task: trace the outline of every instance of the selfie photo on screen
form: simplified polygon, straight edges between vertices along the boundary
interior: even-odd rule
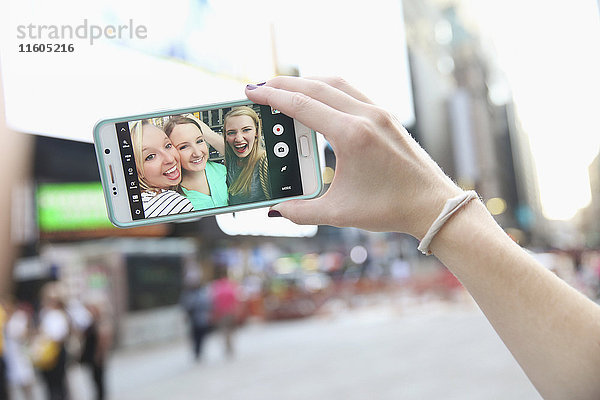
[[[143,207],[143,217],[149,218],[265,201],[272,198],[271,181],[261,113],[261,106],[254,104],[130,121],[128,125],[131,140],[135,170],[127,165],[131,161],[125,153],[123,157],[124,169],[132,176],[137,174],[137,180],[132,180],[128,188],[139,193],[139,199]],[[273,136],[279,136],[284,130],[283,125],[270,123]],[[279,142],[274,148],[275,155],[287,151]],[[269,114],[284,117],[276,111],[266,107]],[[278,168],[282,173],[288,170],[288,165]]]

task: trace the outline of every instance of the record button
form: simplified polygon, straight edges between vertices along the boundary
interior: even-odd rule
[[[280,124],[275,124],[272,129],[274,134],[278,136],[282,134],[283,134],[284,130],[283,126]]]

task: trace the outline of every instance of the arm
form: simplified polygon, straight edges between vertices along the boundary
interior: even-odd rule
[[[208,144],[209,144],[222,155],[226,154],[225,153],[225,149],[224,138],[219,134],[215,132],[205,123],[196,117],[192,113],[185,116],[192,119],[198,123],[201,127],[204,138]]]
[[[435,255],[458,277],[474,298],[492,325],[542,396],[547,399],[588,399],[600,397],[600,386],[596,377],[600,370],[600,308],[590,300],[565,283],[527,254],[503,232],[480,202],[471,202],[445,225],[432,242],[431,248]]]
[[[272,211],[301,224],[327,224],[337,226],[353,226],[367,230],[405,232],[421,240],[447,200],[462,191],[441,170],[389,113],[372,104],[365,96],[340,79],[318,80],[278,77],[261,86],[248,86],[246,92],[249,99],[260,104],[269,104],[323,134],[331,144],[338,160],[335,177],[328,191],[320,198],[306,201],[294,200],[275,205]],[[506,235],[479,201],[471,201],[448,221],[432,241],[430,249],[467,288],[495,329],[540,393],[547,398],[587,399],[600,397],[600,383],[597,378],[600,373],[600,308],[540,265]]]

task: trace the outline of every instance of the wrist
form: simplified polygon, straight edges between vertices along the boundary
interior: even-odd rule
[[[417,208],[416,216],[415,229],[409,233],[420,241],[422,241],[428,231],[439,216],[445,205],[448,200],[457,196],[465,192],[457,186],[453,184],[441,188],[437,188],[433,192],[429,191],[423,194],[421,199],[417,200],[420,207]]]
[[[442,210],[429,228],[425,235],[422,239],[418,247],[418,250],[427,255],[431,255],[430,244],[437,234],[444,226],[456,213],[460,212],[463,207],[471,201],[479,198],[476,192],[472,190],[468,191],[464,191],[456,196],[448,199],[445,203]]]
[[[461,252],[462,246],[472,246],[475,241],[482,236],[487,236],[493,230],[498,227],[495,221],[481,201],[475,200],[467,203],[445,223],[431,242],[429,248],[438,258],[448,253],[452,253]]]

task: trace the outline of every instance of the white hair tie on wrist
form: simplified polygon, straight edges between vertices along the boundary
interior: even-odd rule
[[[421,241],[418,247],[419,251],[426,255],[431,255],[432,253],[429,249],[431,242],[435,236],[451,216],[459,210],[472,199],[478,198],[478,195],[475,191],[472,190],[466,191],[457,196],[447,200],[441,212],[437,218],[433,223]]]

